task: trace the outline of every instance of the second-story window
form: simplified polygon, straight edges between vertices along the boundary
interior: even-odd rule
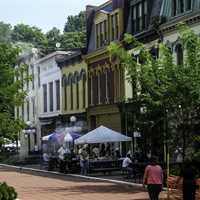
[[[30,119],[30,111],[29,100],[27,100],[27,121],[31,120]]]
[[[53,82],[50,82],[49,85],[49,107],[51,113],[53,110]]]
[[[83,82],[82,80],[83,86],[83,95],[82,93],[83,97],[83,108],[87,107],[86,106],[86,74],[83,74]]]
[[[97,24],[96,25],[96,47],[97,49],[106,45],[107,43],[108,34],[107,27],[107,21],[105,20]]]
[[[96,48],[99,48],[100,46],[100,45],[99,38],[100,40],[99,33],[99,26],[100,25],[96,24]]]
[[[60,110],[60,80],[56,80],[56,109],[59,110]]]
[[[140,1],[140,2],[133,5],[131,10],[132,14],[132,32],[135,33],[142,31],[147,27],[147,19],[148,7],[147,0],[144,0]]]
[[[38,72],[38,87],[40,87],[40,67],[37,68]]]
[[[35,117],[35,98],[32,98],[32,113],[33,111],[32,115],[34,119]]]
[[[185,12],[186,11],[191,10],[192,4],[192,0],[173,0],[172,3],[172,16],[175,16]]]
[[[43,84],[42,88],[43,86],[43,112],[47,112],[47,85],[45,84]]]
[[[29,65],[27,65],[26,71],[26,75],[27,81],[26,79],[27,90],[29,90]]]
[[[22,105],[22,120],[25,121],[24,116],[24,102]]]

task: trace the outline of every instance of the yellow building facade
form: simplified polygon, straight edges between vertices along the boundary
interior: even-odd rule
[[[57,59],[58,64],[61,69],[62,77],[62,100],[61,106],[62,111],[61,112],[63,117],[62,117],[64,121],[69,121],[69,120],[71,116],[75,116],[78,120],[82,120],[86,121],[86,109],[88,104],[87,91],[87,66],[85,62],[83,61],[81,52],[79,51],[71,51],[73,52],[69,52],[69,54]]]
[[[117,5],[116,1],[109,1],[104,4],[92,10],[91,6],[87,10],[87,22],[89,25],[87,31],[88,39],[87,50],[87,54],[84,58],[88,66],[88,107],[87,111],[89,128],[93,129],[101,125],[106,126],[114,130],[121,132],[121,115],[118,104],[124,100],[128,94],[132,92],[126,89],[126,85],[128,82],[125,77],[125,69],[120,65],[115,62],[111,61],[109,53],[107,49],[111,41],[119,41],[123,36],[125,28],[125,16],[124,7],[126,1],[121,1],[121,3]]]

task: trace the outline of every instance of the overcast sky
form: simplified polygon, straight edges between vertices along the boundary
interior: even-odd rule
[[[68,15],[74,15],[85,9],[85,6],[89,4],[92,5],[98,5],[107,1],[105,0],[0,0],[0,21],[3,21],[12,25],[16,24],[21,23],[38,26],[40,28],[45,32],[49,30],[54,26],[62,30],[66,21]]]

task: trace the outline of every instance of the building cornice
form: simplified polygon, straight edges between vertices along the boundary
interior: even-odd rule
[[[108,57],[108,53],[107,46],[103,48],[92,52],[84,56],[83,57],[83,58],[87,64],[89,64],[97,61],[103,58]]]
[[[160,30],[162,33],[166,33],[171,32],[175,30],[177,30],[177,24],[181,23],[182,22],[188,25],[193,25],[191,24],[199,23],[200,21],[200,12],[199,10],[195,12],[188,12],[183,15],[182,15],[175,17],[171,20],[165,23],[164,23],[160,26]]]

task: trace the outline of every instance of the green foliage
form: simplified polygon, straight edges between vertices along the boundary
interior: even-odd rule
[[[200,37],[189,28],[183,24],[179,26],[179,34],[180,40],[183,45],[184,53],[184,60],[182,66],[176,64],[171,50],[163,43],[158,44],[159,46],[159,58],[155,59],[150,50],[136,40],[130,35],[126,34],[122,43],[111,43],[108,49],[112,59],[116,59],[120,64],[126,68],[128,80],[133,84],[133,101],[137,103],[141,108],[145,103],[150,117],[154,111],[152,110],[160,110],[161,117],[157,120],[167,120],[169,123],[159,130],[165,132],[167,127],[168,132],[164,139],[168,141],[171,140],[174,146],[182,146],[185,152],[187,145],[189,149],[193,143],[192,135],[199,134],[200,114],[199,116],[200,96]],[[132,46],[134,50],[128,51],[126,50],[125,46]],[[154,122],[154,125],[159,122]]]
[[[78,15],[72,16],[68,16],[67,21],[64,28],[64,32],[85,32],[86,30],[86,13],[83,11],[81,11]]]
[[[10,24],[5,24],[4,22],[0,22],[0,43],[7,43],[11,42],[11,38],[12,28]]]
[[[54,50],[56,46],[56,43],[60,43],[61,41],[61,35],[60,30],[55,27],[54,26],[51,30],[46,33],[46,37],[48,41],[48,49],[52,49]]]
[[[39,47],[47,46],[47,40],[45,36],[40,29],[34,26],[31,27],[31,26],[23,24],[19,24],[15,26],[14,27],[12,33],[12,40],[16,42],[17,41],[32,43],[34,46]]]
[[[6,183],[2,183],[1,185],[0,183],[0,200],[15,200],[17,198],[17,194],[14,188],[10,186],[9,187]]]
[[[85,38],[86,40],[85,33],[79,32],[67,32],[63,34],[61,38],[61,47],[65,49],[77,48],[81,48],[84,47],[85,43]]]
[[[2,141],[2,138],[7,138],[14,139],[16,135],[23,126],[23,123],[19,120],[14,119],[14,107],[17,106],[21,105],[22,102],[25,96],[25,92],[22,89],[22,82],[27,80],[20,80],[14,81],[14,77],[19,75],[24,71],[26,67],[25,66],[20,68],[20,71],[19,69],[15,69],[14,66],[16,65],[17,57],[19,53],[19,49],[15,48],[10,45],[4,44],[0,44],[0,75],[1,73],[0,80],[0,141]]]

